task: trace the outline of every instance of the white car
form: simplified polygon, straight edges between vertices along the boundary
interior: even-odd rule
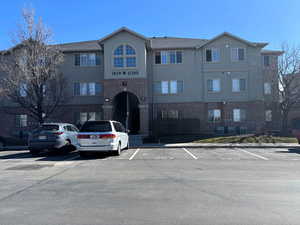
[[[122,149],[128,149],[129,145],[129,139],[127,131],[121,123],[116,121],[106,120],[101,121],[89,121],[85,122],[79,132],[77,137],[79,142],[79,152],[82,157],[86,156],[86,153],[91,152],[103,152],[112,151],[116,155],[120,155]]]

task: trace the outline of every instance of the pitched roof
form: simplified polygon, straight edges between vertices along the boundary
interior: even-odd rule
[[[149,38],[150,42],[150,47],[153,49],[161,49],[188,48],[196,48],[197,46],[201,46],[209,40],[205,39],[201,39],[189,38],[167,37],[151,37],[153,38]]]
[[[98,40],[91,40],[93,41],[88,41],[76,42],[60,44],[56,45],[64,52],[81,51],[98,51],[102,50],[101,46],[99,44]]]
[[[129,29],[130,28],[124,27],[122,27],[117,30],[113,32],[108,35],[105,36],[98,41],[101,42],[102,42],[106,40],[119,33],[124,31],[129,33],[135,36],[144,40],[148,40],[147,37],[144,36],[134,31]]]
[[[284,51],[272,50],[263,50],[262,49],[261,54],[266,55],[281,55],[285,52]]]
[[[224,32],[216,36],[208,41],[203,45],[201,47],[213,42],[214,41],[224,36],[227,36],[242,42],[250,46],[255,47],[262,47],[262,48],[266,46],[267,44],[268,46],[268,43],[252,42],[246,40],[236,36],[228,32]]]

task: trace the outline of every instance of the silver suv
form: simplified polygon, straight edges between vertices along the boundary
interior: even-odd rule
[[[77,149],[78,145],[78,141],[77,136],[79,130],[74,125],[66,123],[43,123],[39,128],[35,130],[29,135],[28,142],[28,147],[31,154],[35,155],[40,153],[40,151],[47,149],[48,151],[55,150],[66,150]]]

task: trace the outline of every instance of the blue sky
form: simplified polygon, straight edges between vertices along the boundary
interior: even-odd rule
[[[294,0],[213,0],[208,1],[196,0],[150,0],[146,1],[142,0],[53,0],[46,1],[42,0],[33,0],[29,1],[19,0],[11,0],[1,4],[0,35],[0,49],[5,49],[11,46],[11,33],[17,29],[17,25],[21,20],[21,8],[27,5],[31,5],[35,8],[37,16],[42,17],[43,21],[54,31],[54,40],[59,43],[99,39],[122,26],[125,26],[146,36],[172,36],[202,38],[211,38],[222,32],[227,31],[247,40],[254,41],[270,42],[268,49],[280,49],[280,46],[283,41],[296,45],[300,44],[300,0]]]

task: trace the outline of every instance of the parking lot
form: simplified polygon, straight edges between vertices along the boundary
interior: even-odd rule
[[[87,158],[81,158],[76,151],[65,155],[49,154],[43,154],[36,157],[31,156],[28,151],[0,151],[0,224],[137,224],[288,224],[299,224],[300,214],[300,149],[274,148],[218,148],[214,149],[198,148],[135,148],[123,151],[120,156],[114,156],[107,154],[101,154]]]

